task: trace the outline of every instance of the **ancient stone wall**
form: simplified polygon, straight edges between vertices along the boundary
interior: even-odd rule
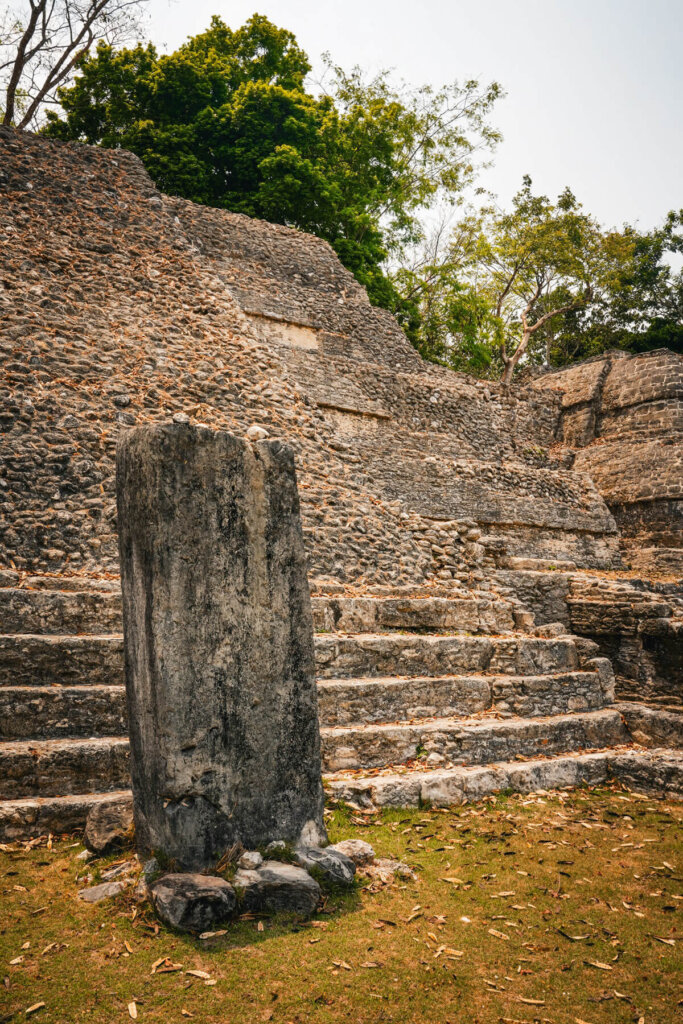
[[[0,306],[2,465],[0,480],[0,557],[4,566],[30,572],[117,573],[113,456],[121,427],[182,416],[241,434],[254,422],[291,443],[296,453],[304,533],[313,578],[344,583],[407,583],[461,578],[516,556],[574,561],[577,565],[605,567],[618,559],[618,538],[613,518],[586,473],[570,473],[551,451],[563,413],[560,396],[535,389],[509,391],[423,362],[387,312],[370,307],[366,295],[326,243],[298,231],[160,196],[133,155],[57,143],[5,129],[0,132],[0,227],[4,261]]]
[[[626,544],[630,561],[635,567],[679,571],[683,568],[683,357],[664,349],[638,355],[616,352],[546,375],[534,383],[533,390],[552,391],[561,396],[562,411],[557,434],[560,444],[571,450],[573,468],[589,473],[610,507]]]

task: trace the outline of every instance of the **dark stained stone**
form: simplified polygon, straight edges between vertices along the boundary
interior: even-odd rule
[[[238,870],[232,881],[239,895],[242,911],[256,913],[294,913],[303,917],[310,917],[315,911],[321,892],[319,885],[304,869],[291,864],[274,861],[265,861],[257,870]]]
[[[236,899],[234,890],[228,882],[219,877],[188,873],[166,874],[150,886],[149,891],[150,897],[157,914],[164,923],[180,931],[197,932],[208,930],[231,916],[236,906]]]
[[[250,442],[203,427],[174,424],[142,427],[126,434],[119,444],[117,463],[118,522],[121,560],[127,688],[137,841],[142,850],[162,852],[184,870],[205,868],[237,841],[252,849],[277,838],[296,844],[325,841],[311,609],[292,450],[277,441]]]

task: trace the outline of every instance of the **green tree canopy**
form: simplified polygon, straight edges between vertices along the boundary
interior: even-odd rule
[[[132,150],[140,156],[157,186],[167,193],[311,231],[329,241],[347,267],[367,286],[371,301],[409,314],[409,306],[382,269],[386,259],[417,238],[419,213],[439,195],[453,202],[473,176],[480,151],[492,148],[498,137],[486,119],[501,89],[494,83],[482,89],[475,80],[437,90],[427,87],[415,90],[393,85],[385,72],[368,81],[357,68],[348,74],[327,59],[328,86],[314,93],[306,85],[311,65],[292,34],[257,14],[234,31],[216,16],[207,31],[190,39],[174,53],[161,56],[152,45],[116,50],[101,42],[93,55],[83,57],[75,83],[58,94],[63,114],[50,113],[47,135]]]
[[[396,288],[418,305],[416,344],[425,357],[480,376],[500,376],[508,384],[521,361],[561,365],[616,346],[639,351],[665,344],[677,349],[683,324],[683,275],[673,273],[665,258],[668,252],[683,249],[680,233],[681,215],[670,214],[663,229],[643,235],[628,227],[621,231],[606,231],[584,210],[568,188],[553,202],[546,196],[533,194],[531,179],[526,177],[508,212],[491,206],[459,218],[449,234],[443,227],[423,245],[412,265],[395,272]]]

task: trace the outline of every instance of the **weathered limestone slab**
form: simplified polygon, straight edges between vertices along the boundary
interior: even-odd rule
[[[189,932],[201,932],[229,919],[236,907],[236,898],[234,890],[228,882],[221,878],[193,873],[188,874],[167,874],[152,884],[149,891],[152,902],[157,913],[163,922],[180,931]]]
[[[117,491],[133,785],[137,841],[142,849],[162,851],[184,869],[204,868],[235,841],[252,848],[276,839],[315,842],[324,839],[320,747],[314,672],[313,629],[292,450],[276,441],[246,442],[227,433],[181,424],[136,428],[121,439],[117,456]]]
[[[233,883],[238,893],[242,910],[248,913],[292,913],[308,918],[314,913],[321,894],[320,886],[303,868],[287,863],[282,863],[272,860],[266,860],[257,870],[238,870],[233,879]]]

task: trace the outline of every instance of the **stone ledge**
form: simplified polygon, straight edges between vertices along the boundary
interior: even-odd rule
[[[525,793],[541,790],[568,788],[580,785],[596,786],[615,779],[638,791],[658,798],[683,799],[683,752],[664,750],[641,751],[624,748],[620,751],[604,750],[520,763],[506,762],[471,768],[435,769],[431,771],[407,771],[402,774],[378,775],[374,777],[344,777],[343,773],[325,778],[326,789],[332,797],[365,807],[416,806],[427,804],[445,807],[470,802],[506,790]]]

